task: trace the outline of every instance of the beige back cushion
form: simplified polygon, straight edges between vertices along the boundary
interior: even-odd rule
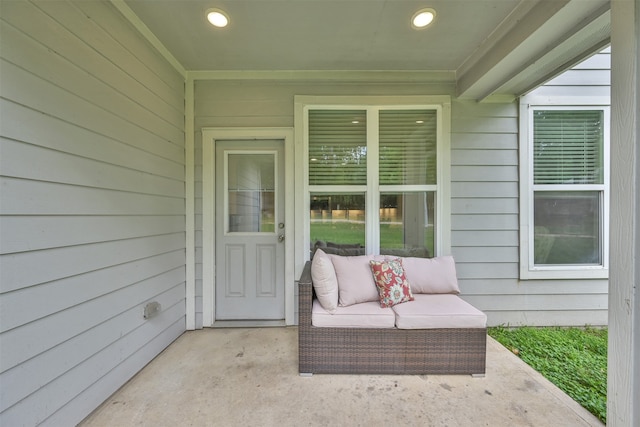
[[[455,262],[452,256],[442,256],[433,258],[418,258],[408,257],[402,259],[406,278],[410,285],[412,293],[417,294],[460,294],[456,273]]]
[[[321,249],[317,249],[314,255],[311,266],[311,274],[315,293],[318,300],[322,306],[327,312],[332,314],[336,311],[338,303],[338,284],[336,275],[333,264],[330,257]]]
[[[330,255],[332,260],[337,278],[339,291],[339,306],[349,306],[360,302],[379,301],[379,295],[374,281],[373,276],[369,262],[375,258],[371,255],[355,256],[344,256]]]

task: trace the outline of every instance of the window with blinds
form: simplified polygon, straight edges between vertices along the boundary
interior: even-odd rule
[[[533,184],[532,188],[533,216],[532,238],[533,267],[582,266],[602,266],[604,262],[605,186],[605,116],[604,109],[590,108],[563,109],[559,108],[532,109],[533,119],[533,134],[531,152],[533,156]]]
[[[603,170],[603,132],[604,112],[600,110],[537,110],[533,112],[534,139],[533,144],[534,166],[534,184],[603,184],[604,179]]]
[[[309,185],[362,185],[366,183],[367,137],[366,110],[310,110],[308,118]]]
[[[437,106],[395,105],[388,106],[358,105],[323,108],[319,106],[307,110],[308,179],[310,248],[311,253],[319,246],[332,253],[345,252],[353,255],[363,253],[406,254],[410,256],[429,257],[437,253],[438,220],[438,139],[441,110]]]
[[[379,112],[379,185],[421,185],[436,184],[437,144],[437,114],[435,110],[384,110]]]

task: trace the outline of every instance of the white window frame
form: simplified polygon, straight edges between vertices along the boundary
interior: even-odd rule
[[[609,180],[610,172],[609,167],[610,137],[610,107],[608,98],[600,97],[560,97],[526,96],[520,99],[520,129],[519,133],[520,149],[520,279],[607,279],[609,274],[608,264],[609,252],[609,197],[610,193]],[[533,112],[540,109],[583,110],[599,110],[604,112],[603,137],[603,151],[604,185],[554,185],[553,188],[558,191],[603,191],[601,213],[602,265],[534,265],[534,217],[533,213],[534,203],[533,162]]]
[[[450,137],[451,103],[449,96],[355,96],[351,97],[331,96],[295,96],[296,147],[297,167],[296,178],[296,199],[302,201],[297,205],[304,207],[295,213],[301,226],[295,228],[302,231],[296,241],[296,256],[305,256],[295,261],[298,267],[308,259],[310,243],[310,194],[316,192],[349,193],[365,193],[365,219],[366,253],[379,253],[379,211],[370,207],[379,205],[379,194],[386,192],[413,192],[436,191],[436,211],[435,256],[449,254],[451,249],[450,198]],[[363,185],[320,185],[310,186],[308,178],[308,113],[309,109],[350,109],[367,111],[367,183]],[[378,178],[379,159],[378,154],[378,131],[379,111],[393,109],[405,110],[428,109],[437,111],[437,185],[379,185]]]

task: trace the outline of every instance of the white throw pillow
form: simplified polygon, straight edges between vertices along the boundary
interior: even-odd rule
[[[412,293],[417,294],[460,294],[457,278],[454,258],[451,256],[442,256],[433,258],[414,258],[412,257],[402,258],[406,278],[410,285]]]
[[[317,299],[325,310],[333,315],[336,312],[339,296],[337,279],[333,264],[329,256],[325,252],[318,248],[314,254],[311,267],[311,273],[313,284]]]
[[[345,256],[331,255],[331,259],[333,263],[337,277],[339,293],[339,306],[349,306],[360,302],[379,301],[379,295],[374,281],[373,276],[369,262],[375,258],[371,255],[355,256]]]

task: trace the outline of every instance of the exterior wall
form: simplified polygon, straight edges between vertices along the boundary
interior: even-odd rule
[[[202,191],[202,139],[201,128],[209,127],[294,127],[294,96],[310,94],[323,96],[369,95],[414,95],[418,94],[435,95],[452,94],[454,89],[452,85],[436,84],[432,85],[364,83],[330,83],[278,81],[230,81],[200,80],[195,82],[195,146],[196,250],[196,328],[202,328]],[[293,233],[287,232],[287,238],[293,238]],[[297,319],[297,294],[295,314]],[[298,272],[300,266],[295,266]]]
[[[518,104],[481,104],[459,101],[452,104],[452,254],[455,256],[462,297],[488,314],[489,325],[603,325],[607,323],[607,280],[519,280],[519,216],[518,171]]]
[[[487,290],[494,288],[495,296],[487,301],[486,305],[479,301],[477,305],[484,305],[488,313],[497,310],[491,317],[495,323],[516,325],[524,324],[597,325],[607,325],[608,287],[608,279],[577,280],[527,280],[517,281],[515,286],[499,286],[495,283],[485,285]],[[601,105],[603,99],[610,99],[610,49],[608,47],[531,92],[528,96],[540,100],[561,98],[566,102],[577,102],[578,99],[589,100]],[[484,299],[487,297],[475,296],[469,300]],[[517,248],[511,255],[518,256]],[[518,278],[516,272],[511,277]],[[517,144],[513,148],[518,149],[517,141],[513,141]],[[518,268],[515,263],[511,268]]]
[[[518,183],[518,104],[482,104],[452,99],[451,169],[452,253],[456,258],[462,296],[488,314],[490,324],[567,325],[606,324],[607,281],[519,281]],[[202,154],[200,129],[204,127],[294,127],[294,95],[453,95],[453,88],[445,84],[423,85],[398,83],[390,84],[319,83],[256,81],[232,81],[198,80],[195,87],[196,195],[196,227],[197,327],[202,327]]]
[[[75,425],[108,397],[185,330],[184,78],[159,56],[108,1],[48,2],[2,1],[1,118],[0,289],[0,425]],[[143,317],[143,308],[149,300],[161,303],[161,314],[146,321]]]

